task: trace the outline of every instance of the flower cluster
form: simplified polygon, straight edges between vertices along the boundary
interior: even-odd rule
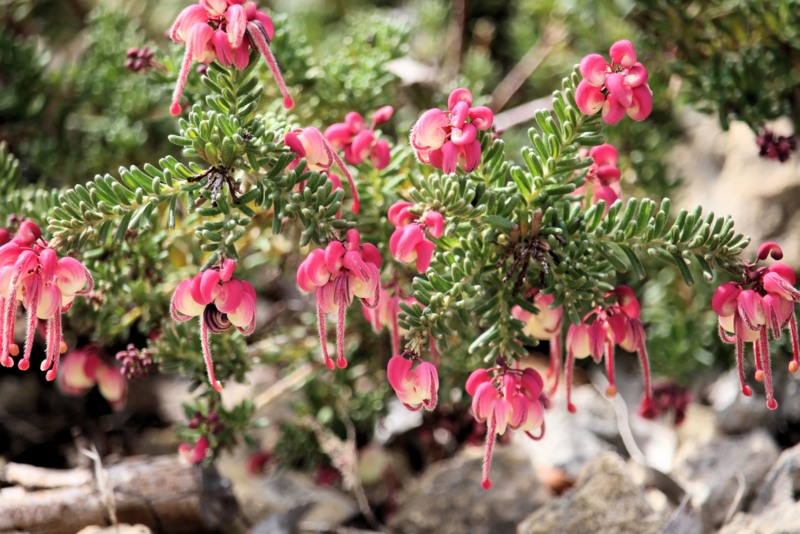
[[[295,160],[289,165],[288,170],[294,169],[300,163],[301,159],[305,158],[308,169],[313,171],[324,172],[337,188],[341,188],[341,180],[337,175],[330,172],[331,168],[335,163],[348,180],[353,196],[352,212],[356,215],[360,210],[360,204],[357,190],[353,178],[343,162],[324,135],[315,126],[295,129],[287,133],[284,141],[286,146],[296,154]]]
[[[40,228],[30,220],[21,224],[15,237],[0,247],[0,349],[0,364],[6,367],[14,365],[11,356],[19,355],[19,348],[14,342],[14,334],[17,308],[21,303],[27,311],[27,329],[24,356],[18,363],[19,370],[29,369],[34,336],[40,320],[46,321],[46,358],[41,367],[42,372],[47,370],[46,378],[51,381],[56,378],[60,355],[67,351],[67,347],[62,338],[62,313],[68,311],[77,295],[84,295],[90,292],[93,286],[93,279],[83,264],[71,257],[58,258],[57,252],[43,240]]]
[[[652,92],[647,84],[648,73],[645,67],[638,62],[635,50],[631,42],[627,40],[621,40],[614,43],[610,49],[611,64],[600,54],[589,54],[582,59],[579,65],[580,72],[584,78],[576,88],[575,99],[579,108],[584,114],[593,115],[602,110],[602,118],[608,124],[614,124],[620,121],[626,113],[634,120],[643,120],[649,116],[653,105]]]
[[[537,290],[533,290],[533,303],[540,312],[536,313],[528,312],[517,305],[512,308],[512,316],[524,323],[523,333],[536,339],[549,341],[550,347],[550,364],[546,376],[551,385],[548,393],[550,396],[554,395],[557,388],[561,371],[562,349],[562,336],[563,308],[559,306],[552,308],[555,298],[551,295],[544,295]]]
[[[507,428],[522,429],[531,439],[542,439],[545,429],[543,411],[548,401],[543,394],[543,381],[538,372],[531,368],[513,369],[502,363],[496,367],[489,369],[478,369],[472,372],[466,381],[466,392],[472,396],[472,411],[478,422],[487,424],[486,446],[481,484],[484,489],[489,489],[491,485],[489,473],[496,434],[504,434]],[[539,435],[531,434],[539,429]]]
[[[585,176],[585,183],[577,188],[573,194],[577,196],[591,196],[590,204],[595,204],[602,200],[606,203],[606,213],[609,207],[620,197],[621,192],[619,183],[621,174],[618,166],[618,152],[611,144],[603,144],[591,148],[591,150],[581,149],[581,157],[591,157],[595,162],[588,167]]]
[[[645,342],[645,332],[640,318],[640,305],[631,288],[627,286],[619,286],[604,296],[609,302],[598,305],[585,316],[580,324],[569,326],[566,339],[567,357],[566,368],[567,404],[568,410],[574,413],[575,407],[571,402],[572,373],[575,358],[584,358],[590,356],[598,363],[605,357],[605,361],[609,384],[606,391],[606,396],[614,396],[617,392],[614,380],[614,345],[617,344],[626,351],[638,352],[643,370],[645,390],[641,408],[646,409],[651,403],[651,388],[648,357]]]
[[[223,385],[215,378],[208,332],[221,333],[230,329],[234,326],[245,335],[251,334],[255,328],[255,306],[256,296],[254,288],[249,282],[233,278],[236,262],[228,258],[219,265],[199,273],[192,278],[184,280],[177,286],[171,301],[171,315],[174,320],[184,322],[193,317],[200,317],[200,335],[209,381],[217,391],[221,391]]]
[[[390,149],[386,140],[376,138],[375,133],[376,126],[389,120],[394,112],[394,107],[386,105],[373,114],[370,129],[366,128],[364,118],[358,112],[351,112],[346,115],[344,122],[331,125],[325,131],[324,135],[335,150],[343,151],[346,161],[353,165],[359,165],[369,157],[375,168],[381,170],[388,166],[390,159]]]
[[[153,67],[157,64],[154,59],[152,50],[148,47],[137,48],[133,47],[128,49],[126,53],[126,60],[124,64],[125,68],[133,72],[138,72],[142,70],[147,70]]]
[[[664,382],[653,387],[652,402],[649,406],[642,407],[637,411],[641,417],[648,419],[656,419],[666,414],[671,411],[673,412],[673,424],[677,426],[681,424],[685,419],[688,408],[692,401],[692,394],[688,389],[673,382]]]
[[[388,363],[387,374],[388,381],[400,400],[409,410],[417,411],[424,407],[428,411],[432,411],[436,408],[439,384],[438,372],[435,366],[428,362],[421,361],[419,357],[415,355],[409,359],[403,355],[399,354],[392,357]],[[417,367],[412,369],[414,361],[418,362]]]
[[[416,262],[417,271],[422,274],[427,270],[431,262],[435,246],[427,237],[440,238],[444,230],[444,220],[443,215],[435,211],[428,211],[419,217],[411,212],[413,205],[408,202],[400,201],[391,206],[388,212],[388,219],[396,228],[390,239],[389,246],[392,254],[399,262],[408,263]]]
[[[494,119],[493,111],[483,106],[472,107],[472,94],[467,89],[457,88],[449,95],[447,111],[436,108],[430,109],[424,112],[413,127],[410,136],[410,142],[419,161],[440,169],[447,173],[455,173],[457,165],[465,172],[470,172],[479,166],[481,156],[481,145],[477,137],[478,131],[487,130],[492,126]]]
[[[756,380],[765,384],[768,409],[777,409],[777,402],[773,397],[768,330],[776,340],[780,338],[782,330],[788,327],[790,331],[793,351],[793,358],[788,367],[790,372],[795,373],[800,366],[797,325],[793,305],[800,300],[800,293],[794,286],[796,279],[794,271],[786,264],[775,262],[768,267],[760,267],[755,263],[746,262],[743,283],[729,282],[721,285],[716,291],[712,300],[712,307],[719,317],[719,333],[723,341],[736,345],[737,366],[742,392],[746,396],[752,395],[752,389],[746,385],[743,364],[744,342],[750,342],[753,346],[756,370],[755,375]],[[779,261],[784,254],[776,243],[768,242],[758,247],[757,260],[765,260],[768,256]]]
[[[63,394],[73,396],[83,396],[92,388],[98,386],[100,393],[109,403],[114,410],[121,410],[125,407],[127,392],[127,381],[120,368],[110,362],[106,362],[101,349],[95,345],[90,345],[73,350],[64,355],[56,382]]]
[[[336,240],[330,242],[325,249],[314,249],[301,264],[297,272],[297,285],[304,291],[309,292],[314,291],[316,295],[318,316],[318,326],[323,357],[328,368],[333,369],[335,364],[328,354],[326,338],[325,314],[337,312],[337,367],[342,368],[347,366],[344,349],[345,312],[355,296],[360,298],[364,306],[371,308],[378,306],[380,299],[380,269],[382,262],[382,258],[377,248],[369,243],[361,243],[361,237],[357,230],[351,229],[346,234],[344,242]]]
[[[792,153],[797,151],[798,146],[796,136],[794,135],[785,136],[776,134],[768,128],[764,128],[759,134],[756,141],[759,148],[759,156],[771,159],[776,159],[783,163],[789,160]]]
[[[284,106],[290,110],[294,105],[269,46],[274,34],[274,24],[268,15],[258,10],[257,6],[254,2],[242,0],[200,0],[199,2],[184,9],[178,16],[169,33],[170,38],[177,43],[185,43],[186,49],[177,83],[173,94],[170,112],[174,115],[179,115],[182,111],[180,100],[192,61],[208,64],[215,60],[225,66],[233,65],[239,69],[245,69],[249,63],[249,50],[251,46],[264,56],[277,82],[283,97]]]
[[[130,379],[134,379],[143,378],[153,373],[156,368],[153,358],[154,354],[153,350],[148,348],[138,349],[134,344],[128,344],[125,350],[120,351],[116,353],[115,358],[122,366],[122,371],[124,376]]]

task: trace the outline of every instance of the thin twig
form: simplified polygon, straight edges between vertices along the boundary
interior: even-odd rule
[[[455,79],[460,70],[463,51],[463,38],[465,30],[467,6],[467,0],[452,0],[452,6],[451,17],[447,32],[447,44],[444,49],[446,54],[444,59],[442,71],[445,83]]]

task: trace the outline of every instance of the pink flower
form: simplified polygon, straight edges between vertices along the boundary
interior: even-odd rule
[[[416,356],[409,360],[402,355],[394,355],[388,363],[387,376],[388,380],[398,397],[409,410],[417,411],[424,407],[428,411],[433,411],[437,403],[437,396],[439,385],[437,368],[432,364],[422,361]],[[411,369],[415,359],[418,363],[417,368]]]
[[[7,367],[14,365],[11,356],[19,355],[19,348],[14,342],[14,334],[17,308],[21,303],[27,311],[27,327],[24,356],[18,363],[19,369],[25,370],[29,368],[34,336],[39,320],[46,321],[46,358],[40,369],[47,372],[46,378],[51,381],[56,378],[60,355],[68,350],[62,338],[61,315],[70,309],[76,296],[88,294],[93,286],[93,280],[87,269],[77,260],[71,257],[58,258],[56,251],[41,239],[42,233],[38,226],[29,220],[21,224],[15,237],[0,248],[0,310],[2,314],[0,321],[0,364]]]
[[[481,157],[481,148],[477,132],[491,128],[494,117],[490,109],[483,106],[471,107],[473,95],[466,89],[460,88],[453,91],[448,98],[448,112],[435,108],[424,112],[412,129],[410,136],[410,142],[419,161],[441,169],[446,173],[453,173],[458,165],[464,172],[471,172],[479,165]]]
[[[360,298],[363,305],[372,308],[378,307],[380,296],[380,267],[383,261],[377,247],[369,243],[362,243],[358,230],[352,229],[347,232],[345,241],[331,241],[325,249],[314,249],[298,267],[297,282],[301,290],[316,293],[320,341],[325,363],[331,370],[335,366],[328,353],[326,339],[325,314],[337,312],[337,367],[342,368],[347,366],[344,349],[345,311],[355,297]]]
[[[391,237],[389,245],[392,254],[399,262],[408,263],[416,262],[416,266],[419,273],[424,273],[430,265],[435,247],[434,243],[427,239],[427,235],[436,238],[441,237],[444,231],[444,217],[436,211],[429,211],[420,216],[413,215],[409,210],[414,206],[407,202],[397,202],[389,210],[389,220],[396,228]]]
[[[232,277],[237,263],[231,259],[225,259],[221,264],[199,273],[192,278],[184,280],[178,285],[173,295],[171,305],[171,315],[174,320],[184,322],[194,317],[200,317],[200,334],[209,381],[217,391],[221,391],[223,385],[215,378],[208,332],[221,333],[229,330],[234,326],[244,335],[250,335],[255,329],[255,307],[256,295],[253,286],[248,282]]]
[[[209,441],[207,437],[202,436],[192,445],[185,443],[179,444],[178,451],[182,459],[190,464],[197,464],[202,462],[207,456],[209,448]]]
[[[513,369],[502,364],[490,369],[477,369],[470,374],[466,383],[466,392],[472,396],[472,412],[478,422],[487,424],[486,448],[483,468],[482,487],[488,490],[491,486],[489,475],[495,436],[504,434],[507,428],[522,429],[531,439],[542,439],[545,429],[543,413],[547,401],[543,394],[543,381],[538,372],[531,368]],[[539,435],[531,434],[538,429]]]
[[[115,411],[121,410],[125,407],[127,392],[127,382],[119,367],[110,362],[104,362],[101,349],[95,345],[88,346],[68,352],[64,357],[58,373],[56,383],[63,394],[71,396],[80,396],[84,395],[97,384],[101,393]]]
[[[618,154],[615,148],[609,144],[604,144],[593,147],[588,151],[581,149],[581,157],[589,156],[594,159],[594,163],[587,169],[585,176],[585,183],[574,191],[572,195],[590,198],[592,204],[596,204],[601,200],[605,201],[606,206],[605,210],[606,214],[609,208],[620,196],[621,192],[619,182],[621,174],[617,166]]]
[[[554,309],[550,306],[554,303],[554,295],[545,295],[534,289],[533,296],[533,303],[540,312],[536,314],[531,313],[518,306],[514,306],[511,313],[513,317],[525,323],[523,331],[528,336],[541,340],[548,340],[550,345],[550,363],[546,375],[551,384],[548,394],[553,396],[557,388],[561,371],[562,349],[562,331],[563,309],[560,305]]]
[[[373,114],[371,126],[367,130],[363,117],[355,112],[348,113],[343,123],[335,123],[326,129],[325,136],[335,150],[344,150],[345,159],[349,164],[356,165],[360,164],[369,157],[374,167],[379,170],[386,168],[390,160],[390,149],[386,140],[376,138],[375,133],[376,126],[389,120],[393,114],[394,110],[392,106],[384,106]]]
[[[584,114],[593,115],[602,110],[602,118],[608,124],[615,124],[627,113],[634,120],[643,120],[651,113],[653,103],[651,90],[647,84],[648,74],[644,66],[637,61],[635,50],[630,41],[621,40],[614,43],[610,48],[611,64],[607,63],[604,57],[598,54],[589,54],[580,61],[579,70],[584,78],[576,88],[575,97],[578,107]]]
[[[245,69],[249,63],[249,47],[251,46],[264,56],[282,93],[284,106],[289,110],[294,106],[269,45],[274,35],[274,24],[269,16],[258,10],[255,2],[244,2],[220,0],[202,0],[184,9],[178,16],[169,33],[171,39],[177,43],[185,43],[186,49],[178,79],[173,95],[170,111],[173,115],[179,115],[182,110],[180,100],[192,61],[208,64],[215,60],[224,66],[234,65],[238,69]]]
[[[792,342],[793,358],[788,367],[791,373],[796,373],[800,365],[800,346],[793,303],[800,301],[800,292],[793,287],[796,281],[794,271],[788,266],[777,261],[768,267],[758,267],[755,263],[745,262],[745,271],[743,283],[729,282],[718,287],[712,299],[712,306],[719,318],[719,334],[723,341],[736,345],[737,365],[742,393],[747,396],[753,395],[751,388],[746,385],[743,366],[744,342],[752,343],[756,368],[755,379],[765,384],[768,409],[777,409],[777,403],[773,395],[768,331],[776,339],[780,338],[782,330],[789,328]],[[782,259],[783,253],[777,244],[769,242],[758,248],[757,259],[763,260],[770,256],[775,259]]]
[[[285,145],[297,155],[296,159],[290,164],[289,169],[294,169],[304,157],[309,170],[327,173],[329,178],[333,180],[330,170],[335,163],[347,179],[353,195],[353,203],[352,210],[355,215],[360,209],[358,193],[353,179],[342,160],[336,153],[330,143],[316,127],[307,127],[293,130],[285,135]],[[341,185],[341,180],[337,177]]]
[[[584,358],[590,356],[598,363],[605,357],[606,366],[609,384],[605,394],[610,397],[617,394],[614,378],[614,345],[617,344],[626,351],[639,353],[645,384],[644,396],[639,410],[645,411],[650,405],[652,398],[648,356],[645,344],[645,335],[644,328],[639,318],[641,306],[629,286],[619,286],[605,297],[613,302],[598,305],[584,317],[583,321],[577,325],[570,325],[566,337],[567,357],[566,367],[567,401],[568,410],[574,413],[575,407],[571,402],[572,375],[575,358]]]

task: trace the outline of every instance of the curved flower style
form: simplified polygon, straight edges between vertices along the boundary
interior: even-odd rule
[[[18,363],[18,368],[25,371],[29,368],[34,336],[39,320],[46,321],[46,358],[41,367],[41,371],[47,371],[46,378],[52,382],[57,376],[60,354],[66,352],[67,347],[62,338],[61,315],[70,309],[76,296],[89,294],[93,287],[93,279],[83,264],[71,257],[58,258],[56,251],[41,239],[42,233],[38,226],[29,220],[21,224],[15,237],[0,248],[0,310],[2,314],[0,321],[0,364],[9,367],[13,365],[12,356],[19,355],[19,348],[14,342],[16,312],[20,302],[27,311],[27,327],[24,356]]]
[[[752,342],[756,368],[755,379],[765,384],[768,408],[773,410],[778,407],[773,395],[768,330],[776,340],[780,338],[782,329],[789,328],[792,342],[793,358],[788,366],[790,373],[796,373],[800,365],[800,346],[794,308],[794,303],[800,301],[800,293],[794,286],[796,279],[794,272],[788,265],[776,261],[768,267],[757,267],[755,263],[746,262],[744,279],[743,283],[729,282],[721,285],[716,291],[712,299],[712,307],[719,317],[719,334],[723,341],[736,345],[737,366],[742,393],[747,396],[753,395],[751,388],[746,385],[743,366],[744,342]],[[757,258],[763,260],[770,256],[774,259],[781,259],[783,255],[779,245],[768,241],[758,249]]]
[[[356,215],[360,210],[360,204],[357,190],[352,176],[325,136],[316,127],[307,127],[299,128],[287,133],[285,137],[285,145],[291,149],[297,156],[289,166],[290,170],[295,168],[301,159],[305,158],[309,170],[327,173],[329,179],[341,185],[341,179],[329,171],[335,163],[348,180],[353,196],[352,212]]]
[[[437,368],[432,364],[422,361],[416,355],[409,360],[402,355],[395,355],[388,362],[387,377],[390,384],[403,404],[411,411],[417,411],[424,407],[428,411],[432,411],[436,408],[439,384]],[[417,368],[411,369],[415,359],[418,363]]]
[[[274,25],[271,19],[266,13],[259,11],[255,2],[240,0],[202,0],[184,9],[178,16],[169,33],[170,38],[177,43],[185,43],[186,48],[179,75],[172,99],[170,111],[173,115],[179,115],[182,110],[180,100],[192,61],[208,64],[215,60],[224,66],[234,65],[238,69],[245,69],[249,63],[249,48],[252,47],[264,56],[282,93],[284,108],[292,109],[294,104],[269,46],[274,34]]]
[[[379,109],[373,114],[371,127],[367,129],[363,118],[358,112],[351,112],[346,115],[344,122],[331,125],[326,130],[324,136],[328,140],[335,150],[343,150],[346,161],[353,165],[360,165],[368,156],[376,169],[381,170],[388,166],[390,159],[390,149],[386,140],[375,138],[375,130],[376,126],[389,120],[393,114],[394,108],[388,105]]]
[[[545,429],[543,412],[547,401],[543,394],[543,381],[538,372],[530,368],[519,370],[502,365],[489,369],[478,369],[472,372],[466,381],[466,392],[472,396],[472,409],[474,416],[478,422],[487,424],[486,445],[481,486],[485,489],[490,489],[491,483],[489,476],[491,461],[496,434],[504,434],[507,428],[521,429],[532,439],[542,439]],[[531,434],[539,428],[539,435]]]
[[[335,366],[328,353],[326,339],[325,314],[337,312],[337,367],[342,368],[347,366],[344,349],[345,312],[355,296],[360,298],[364,306],[371,308],[378,306],[380,299],[380,267],[383,261],[377,247],[369,243],[362,243],[358,230],[352,229],[347,232],[344,242],[331,240],[326,249],[314,249],[301,264],[297,273],[297,283],[301,290],[316,293],[319,332],[322,352],[326,366],[332,370]]]
[[[576,88],[575,97],[579,109],[586,115],[593,115],[602,110],[602,119],[608,124],[614,124],[620,121],[627,111],[628,116],[637,121],[643,120],[651,113],[653,104],[652,93],[647,83],[648,73],[645,67],[637,61],[636,52],[631,42],[627,40],[619,40],[610,47],[611,64],[607,63],[605,58],[598,54],[589,54],[582,59],[579,65],[579,70],[584,78]]]
[[[409,211],[413,206],[410,202],[396,202],[389,210],[388,215],[390,221],[396,228],[391,237],[389,244],[392,255],[399,261],[403,263],[409,263],[416,262],[417,272],[423,273],[429,268],[435,247],[434,243],[427,239],[428,235],[435,238],[441,237],[444,230],[444,220],[443,215],[435,211],[429,211],[421,216],[414,215]]]
[[[104,362],[101,349],[95,345],[89,345],[80,349],[76,349],[65,354],[57,377],[56,383],[63,394],[73,396],[83,396],[95,385],[99,386],[99,391],[116,412],[125,408],[127,392],[127,381],[120,368],[113,364]]]
[[[618,166],[618,152],[611,144],[603,144],[591,148],[588,152],[581,148],[581,157],[593,157],[594,163],[586,170],[585,182],[572,193],[576,196],[585,196],[591,193],[591,203],[596,204],[601,200],[605,201],[606,207],[604,211],[608,212],[608,208],[620,197],[621,191],[619,182],[621,174]]]
[[[528,312],[517,305],[512,308],[512,316],[526,324],[523,331],[526,335],[539,340],[548,340],[550,344],[550,363],[546,375],[551,384],[548,394],[552,396],[556,392],[561,372],[562,348],[562,333],[563,309],[560,305],[554,309],[551,307],[555,300],[553,295],[545,295],[534,289],[533,296],[533,303],[540,312],[536,314]]]
[[[240,280],[233,277],[236,261],[227,258],[219,265],[199,273],[192,278],[184,280],[177,286],[171,301],[171,314],[173,319],[179,322],[184,322],[194,317],[200,317],[200,335],[209,381],[217,391],[221,391],[223,385],[215,378],[209,338],[209,331],[213,333],[223,333],[235,326],[245,336],[249,335],[255,330],[255,306],[256,296],[254,288],[249,282]]]
[[[404,296],[399,287],[395,286],[392,294],[390,294],[387,287],[381,287],[378,307],[370,308],[362,302],[362,310],[365,317],[371,324],[375,332],[380,332],[385,326],[389,326],[390,330],[392,347],[392,354],[400,354],[400,336],[404,335],[408,332],[399,326],[398,317],[401,302],[410,305],[418,301],[412,296]]]
[[[489,108],[482,106],[471,107],[472,95],[467,89],[457,88],[448,97],[448,111],[435,108],[425,111],[411,130],[410,142],[416,152],[419,161],[440,169],[447,173],[455,173],[457,165],[465,172],[470,172],[479,166],[481,155],[481,147],[477,132],[491,128],[494,118],[493,112]]]
[[[590,356],[598,363],[605,357],[606,366],[609,384],[606,390],[606,395],[611,397],[617,394],[614,378],[614,343],[627,351],[638,353],[642,367],[645,387],[644,396],[639,409],[644,411],[651,405],[652,401],[649,361],[645,344],[645,331],[640,319],[640,305],[631,288],[627,286],[619,286],[614,290],[606,295],[606,299],[615,299],[616,302],[597,306],[585,316],[580,324],[569,326],[566,339],[567,353],[566,372],[567,392],[567,406],[569,411],[574,413],[576,409],[571,400],[572,375],[575,358],[583,358]]]

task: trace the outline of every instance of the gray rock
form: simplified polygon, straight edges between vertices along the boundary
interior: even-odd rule
[[[752,373],[748,373],[750,386],[753,390],[753,396],[747,397],[741,393],[740,385],[737,371],[734,367],[711,385],[708,391],[708,397],[716,414],[716,426],[723,432],[727,434],[739,434],[749,432],[756,428],[774,428],[780,420],[779,412],[767,409],[763,390],[763,385],[756,382],[751,377]],[[779,379],[776,383],[776,393],[782,391],[778,386]]]
[[[778,448],[771,436],[765,430],[758,430],[749,434],[738,436],[724,436],[716,437],[703,444],[679,451],[673,475],[692,496],[692,503],[702,519],[705,531],[710,531],[719,527],[731,511],[747,502],[755,492],[761,482],[778,457]]]
[[[726,524],[717,534],[800,534],[800,507],[795,503],[788,503],[764,514],[755,515],[740,513],[736,514],[730,523]]]
[[[550,499],[549,491],[543,486],[535,474],[530,460],[513,447],[495,446],[491,469],[492,489],[483,490],[480,484],[482,470],[483,448],[470,447],[454,458],[434,464],[418,480],[405,490],[397,510],[388,524],[392,532],[411,534],[435,533],[440,534],[494,534],[513,533],[521,520]]]
[[[539,509],[518,526],[517,534],[582,534],[590,532],[594,534],[646,534],[658,532],[660,520],[648,503],[643,490],[635,484],[627,467],[620,457],[612,453],[606,453],[588,463],[580,473],[575,487],[550,504]]]

